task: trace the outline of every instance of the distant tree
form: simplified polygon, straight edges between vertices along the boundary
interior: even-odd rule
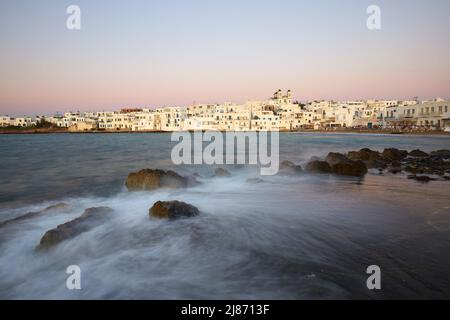
[[[36,123],[35,127],[38,128],[50,128],[54,127],[54,124],[53,124],[49,122],[44,119],[42,119]]]

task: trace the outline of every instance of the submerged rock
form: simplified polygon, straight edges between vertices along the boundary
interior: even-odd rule
[[[129,174],[125,184],[129,191],[150,190],[161,188],[183,188],[188,186],[189,180],[186,178],[173,171],[165,171],[157,169],[144,169],[137,172]]]
[[[320,161],[316,160],[314,161],[310,161],[306,166],[306,171],[312,173],[331,173],[331,168],[327,161]]]
[[[72,208],[71,206],[65,203],[58,203],[60,204],[53,205],[48,207],[43,210],[34,212],[30,212],[20,216],[1,222],[0,223],[0,227],[6,226],[7,225],[11,223],[18,222],[38,217],[47,213],[56,212],[56,211],[67,212],[73,209]]]
[[[435,156],[444,159],[450,159],[450,150],[444,149],[440,150],[434,151],[430,153],[431,156]]]
[[[422,175],[419,176],[415,175],[410,175],[412,176],[408,176],[408,180],[409,179],[415,180],[421,182],[427,182],[434,181],[437,179],[428,176]]]
[[[412,157],[428,157],[428,154],[425,152],[421,150],[417,149],[410,151],[408,155]]]
[[[286,171],[295,172],[299,173],[303,171],[302,167],[299,165],[297,165],[287,159],[280,164],[280,168],[278,168],[282,171]]]
[[[48,248],[58,244],[63,241],[73,238],[82,233],[86,232],[95,227],[105,222],[113,210],[108,207],[95,207],[86,209],[83,214],[79,217],[63,224],[59,225],[54,229],[47,231],[41,239],[40,241],[39,248]]]
[[[155,203],[149,211],[149,214],[151,217],[158,218],[175,219],[185,217],[189,217],[198,216],[199,212],[198,208],[187,203],[175,200],[176,201],[159,201]]]
[[[42,212],[60,211],[65,211],[65,212],[69,211],[73,209],[71,205],[64,203],[57,203],[59,204],[52,205],[44,209]]]
[[[219,177],[230,177],[231,175],[226,169],[222,168],[216,168],[215,173],[216,176]]]

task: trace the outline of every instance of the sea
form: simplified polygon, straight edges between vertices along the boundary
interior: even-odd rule
[[[215,165],[175,165],[171,159],[171,150],[176,144],[169,133],[129,133],[87,134],[64,134],[0,135],[0,222],[62,203],[69,205],[69,210],[55,210],[29,219],[0,226],[0,299],[450,299],[450,181],[433,181],[425,183],[407,179],[406,174],[381,173],[374,169],[362,178],[314,174],[282,174],[261,177],[259,168],[249,165],[220,165],[231,173],[231,177],[215,177]],[[450,136],[391,135],[340,133],[281,133],[279,139],[280,161],[287,160],[303,166],[312,157],[324,157],[330,152],[345,152],[367,147],[379,151],[393,147],[407,150],[420,149],[427,152],[440,149],[450,149]],[[45,232],[79,216],[89,207],[108,206],[115,211],[105,223],[45,251],[35,249]],[[129,192],[124,185],[128,174],[146,168],[172,170],[184,176],[196,176],[200,184],[184,189],[161,189],[153,191]],[[180,200],[196,206],[201,212],[197,217],[175,220],[158,220],[149,218],[149,209],[158,200]],[[67,267],[80,266],[80,290],[69,290]],[[376,265],[380,271],[380,289],[368,289],[368,267]]]

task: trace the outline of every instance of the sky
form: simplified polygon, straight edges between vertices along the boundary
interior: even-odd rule
[[[122,107],[151,107],[188,105],[194,103],[220,103],[267,99],[278,89],[292,89],[294,98],[301,101],[325,99],[344,100],[374,98],[383,99],[450,98],[450,0],[391,0],[387,1],[367,0],[220,0],[70,0],[0,0],[0,115],[24,115],[51,114],[58,111],[116,110]],[[68,30],[66,8],[73,3],[81,8],[81,30]],[[381,8],[381,30],[368,30],[366,8],[374,3]]]

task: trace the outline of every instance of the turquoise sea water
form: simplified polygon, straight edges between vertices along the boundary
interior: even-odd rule
[[[424,184],[409,180],[403,175],[379,175],[372,171],[364,179],[310,175],[261,177],[265,182],[255,184],[247,181],[257,176],[258,171],[251,167],[229,166],[232,178],[215,178],[210,166],[174,166],[170,158],[170,152],[175,143],[170,141],[170,134],[55,134],[51,135],[0,135],[0,221],[61,202],[71,204],[70,212],[58,212],[0,228],[0,298],[226,298],[450,298],[450,182],[438,181]],[[450,138],[443,136],[372,135],[346,134],[293,134],[280,134],[280,159],[303,164],[312,156],[324,156],[331,151],[348,151],[368,147],[378,150],[389,147],[411,150],[419,148],[425,151],[450,148]],[[85,208],[106,205],[116,211],[109,222],[62,244],[49,253],[36,252],[35,248],[45,231],[80,215]],[[128,173],[143,168],[172,169],[184,175],[200,173],[202,185],[184,190],[164,190],[130,193],[122,186]],[[202,213],[196,218],[170,222],[149,220],[148,210],[156,200],[183,200],[198,207]],[[72,264],[79,264],[83,273],[83,290],[68,291],[65,286],[65,268]],[[382,291],[369,291],[366,286],[366,267],[373,264],[380,265],[382,272]]]

